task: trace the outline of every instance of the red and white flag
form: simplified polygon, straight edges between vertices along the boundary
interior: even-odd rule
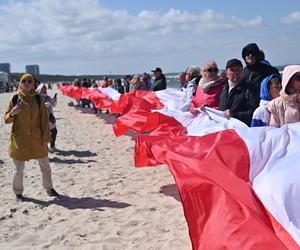
[[[65,95],[74,99],[85,99],[89,100],[94,103],[95,107],[98,109],[108,109],[110,113],[118,113],[118,103],[120,96],[120,94],[115,90],[109,87],[105,88],[100,88],[94,89],[92,88],[78,87],[71,85],[62,86],[64,85],[58,85],[58,87],[61,91],[63,95]]]
[[[147,118],[153,109],[161,109],[165,106],[160,100],[156,94],[156,92],[148,91],[138,90],[123,94],[120,98],[118,104],[118,113],[122,115],[115,119],[115,123],[113,129],[116,135],[116,136],[120,136],[126,133],[131,130],[138,132],[143,132],[144,130],[143,128],[147,120]]]
[[[139,90],[123,94],[118,103],[120,116],[115,120],[114,131],[117,136],[123,135],[130,130],[141,133],[147,131],[156,130],[167,134],[166,128],[168,130],[178,123],[174,118],[168,115],[164,115],[161,113],[155,113],[155,111],[163,112],[165,110],[184,113],[178,110],[184,101],[184,92],[173,89],[165,89],[167,90],[155,91],[157,92]]]
[[[300,241],[300,167],[300,140],[300,123],[286,125],[280,128],[248,128],[238,121],[233,119],[226,120],[219,112],[207,109],[205,113],[197,117],[193,121],[182,126],[186,128],[188,136],[177,136],[161,135],[157,136],[139,135],[136,140],[135,153],[135,162],[137,167],[167,164],[174,177],[182,202],[186,219],[188,224],[193,249],[299,249]]]

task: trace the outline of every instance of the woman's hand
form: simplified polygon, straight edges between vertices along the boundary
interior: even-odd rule
[[[192,114],[196,115],[204,111],[205,111],[205,107],[207,107],[209,106],[205,104],[197,108],[193,108],[191,111]]]
[[[12,117],[16,115],[20,112],[22,111],[22,105],[20,102],[16,104],[12,109],[9,114],[11,117]]]
[[[232,114],[230,110],[228,109],[224,111],[224,117],[228,119],[230,119],[232,116]]]
[[[193,108],[191,111],[191,112],[193,115],[197,115],[202,111],[198,108]]]

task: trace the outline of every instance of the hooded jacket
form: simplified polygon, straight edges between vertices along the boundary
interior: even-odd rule
[[[45,87],[47,86],[43,83],[42,83],[37,87],[36,91],[38,95],[39,94],[43,100],[46,106],[48,113],[48,118],[50,113],[54,116],[53,106],[54,107],[56,107],[57,103],[57,99],[56,98],[52,99],[48,94],[46,91],[46,93],[42,93],[41,91],[43,87]],[[56,126],[56,124],[51,122],[49,119],[49,125],[50,129],[54,129]]]
[[[35,95],[38,94],[34,91],[27,93],[23,90],[21,85],[17,92],[22,103],[22,111],[14,116],[12,118],[9,114],[12,109],[14,105],[12,101],[10,101],[9,106],[5,114],[4,119],[6,124],[12,123],[11,133],[9,137],[8,150],[10,157],[17,160],[24,161],[46,157],[48,155],[47,144],[50,140],[50,131],[49,126],[48,115],[45,104],[42,100],[40,104],[36,102]],[[26,78],[31,78],[28,76],[31,76],[27,74]],[[21,81],[25,78],[23,77]]]
[[[267,106],[272,99],[271,95],[270,97],[268,86],[269,88],[269,82],[274,78],[279,78],[280,80],[280,76],[276,74],[272,74],[272,75],[264,79],[263,80],[261,84],[260,95],[261,100],[260,101],[259,107],[254,111],[251,123],[251,127],[267,126],[269,123],[270,118],[270,114],[268,110],[267,111]]]
[[[183,91],[183,102],[179,109],[184,112],[190,111],[192,104],[194,94],[198,85],[199,79],[201,78],[197,77],[194,77],[193,79],[188,82],[187,86]]]
[[[270,65],[261,62],[262,59],[259,51],[259,47],[254,43],[250,43],[243,48],[242,52],[242,56],[246,64],[246,66],[243,71],[243,78],[246,83],[252,85],[256,88],[257,92],[258,96],[259,95],[261,83],[263,79],[273,74],[278,74],[279,76],[279,71],[274,67]],[[249,52],[256,57],[256,61],[255,64],[251,65],[247,64],[246,60],[245,60],[247,52]]]
[[[300,72],[300,65],[291,65],[285,67],[283,71],[282,84],[282,89],[280,93],[280,96],[271,101],[268,105],[268,109],[271,114],[270,119],[269,125],[275,127],[280,127],[284,125],[284,124],[298,122],[300,121],[300,104],[296,100],[296,94],[287,95],[286,88],[291,78],[295,73]]]

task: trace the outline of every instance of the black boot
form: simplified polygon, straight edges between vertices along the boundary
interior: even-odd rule
[[[22,194],[16,194],[16,201],[19,202],[23,202],[24,200],[24,196],[23,198]]]
[[[54,190],[56,189],[51,188],[53,189],[48,190],[47,192],[48,196],[52,197],[56,197],[61,196]]]

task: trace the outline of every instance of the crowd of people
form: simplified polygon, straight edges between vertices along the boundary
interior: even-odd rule
[[[137,74],[132,76],[126,75],[123,79],[119,78],[115,79],[111,79],[104,77],[103,81],[98,81],[91,79],[84,78],[80,80],[76,78],[71,84],[77,87],[96,88],[101,87],[103,88],[110,87],[116,90],[118,93],[123,94],[132,91],[139,90],[152,91],[156,91],[163,90],[167,88],[167,84],[165,75],[163,74],[162,69],[158,67],[152,71],[154,78],[153,82],[151,75],[145,72],[141,75]],[[98,111],[93,103],[92,103],[86,99],[76,99],[77,104],[76,105],[84,108],[93,107],[94,112],[97,113]]]
[[[244,61],[245,65],[238,59],[234,58],[227,61],[225,70],[220,72],[216,61],[212,60],[206,62],[200,67],[193,65],[188,66],[186,70],[182,72],[178,75],[179,89],[184,92],[184,99],[182,104],[180,110],[184,112],[189,111],[195,115],[202,111],[204,107],[209,107],[221,110],[228,119],[232,117],[240,120],[249,126],[267,126],[267,125],[279,127],[286,123],[300,120],[299,107],[300,97],[297,84],[298,66],[287,66],[283,72],[283,81],[278,70],[269,63],[265,58],[264,52],[255,43],[251,43],[242,48],[241,55]],[[117,79],[113,80],[105,78],[102,84],[84,79],[80,81],[74,81],[74,86],[91,87],[111,87],[117,90],[121,94],[131,91],[138,90],[142,90],[159,91],[167,88],[166,78],[161,68],[157,67],[156,69],[152,70],[154,79],[151,83],[151,76],[145,72],[143,75],[126,76],[122,79]],[[85,107],[93,105],[86,100],[77,100],[78,105]],[[95,113],[97,111],[94,106]]]
[[[190,111],[195,114],[201,111],[206,106],[224,111],[224,116],[229,119],[231,117],[237,118],[249,126],[256,126],[264,124],[254,120],[263,119],[265,125],[269,125],[270,120],[265,117],[261,117],[262,113],[257,111],[254,118],[253,113],[261,104],[265,108],[259,107],[267,114],[271,114],[271,109],[268,105],[267,107],[261,88],[264,88],[263,94],[270,91],[272,92],[272,96],[268,94],[268,101],[278,96],[275,90],[281,89],[281,79],[278,70],[265,60],[264,54],[254,42],[245,46],[242,50],[242,56],[246,65],[244,68],[241,61],[235,58],[228,60],[226,66],[226,70],[220,73],[216,62],[212,60],[205,63],[201,67],[189,66],[187,70],[179,75],[179,80],[181,85],[181,89],[185,89],[186,97],[185,102],[181,109],[183,111]],[[264,79],[270,77],[277,81],[275,85],[269,85],[269,80],[263,85]]]
[[[280,127],[285,124],[300,121],[300,65],[291,65],[284,68],[282,77],[276,68],[266,61],[263,53],[255,43],[250,43],[243,48],[241,54],[246,66],[238,59],[234,58],[227,61],[225,71],[219,72],[217,61],[211,60],[206,62],[200,67],[192,65],[178,75],[179,84],[178,90],[183,92],[184,99],[179,109],[184,112],[190,112],[196,115],[206,107],[210,107],[223,111],[224,115],[228,119],[232,117],[240,120],[249,126],[268,126]],[[48,153],[56,150],[55,145],[57,133],[56,122],[53,110],[57,103],[56,95],[52,98],[47,93],[47,85],[40,83],[30,74],[25,74],[21,77],[17,94],[13,96],[5,115],[5,123],[12,123],[12,129],[9,144],[9,154],[13,161],[14,168],[13,189],[18,201],[23,201],[23,172],[26,160],[38,159],[42,173],[44,187],[50,196],[59,196],[52,184]],[[105,77],[101,84],[97,81],[88,79],[77,80],[73,81],[74,86],[87,88],[112,87],[121,94],[135,90],[158,91],[168,88],[166,78],[161,68],[158,67],[152,70],[154,79],[147,73],[131,76],[127,75],[122,79],[109,79]],[[86,99],[77,99],[77,105],[84,108],[93,106],[94,112],[98,112],[93,103]]]
[[[152,71],[154,78],[153,83],[151,75],[145,72],[142,75],[138,74],[132,76],[126,75],[123,79],[119,78],[115,79],[109,79],[108,77],[104,77],[103,81],[97,81],[93,79],[84,78],[80,80],[79,79],[75,79],[72,84],[75,86],[79,87],[96,88],[100,87],[104,88],[109,87],[113,88],[121,94],[132,91],[137,90],[141,90],[156,91],[166,89],[167,85],[165,76],[163,73],[161,68],[157,68]]]
[[[1,81],[0,79],[0,93],[7,93],[12,92],[18,89],[19,85],[19,84],[16,80],[9,82],[11,81]]]

